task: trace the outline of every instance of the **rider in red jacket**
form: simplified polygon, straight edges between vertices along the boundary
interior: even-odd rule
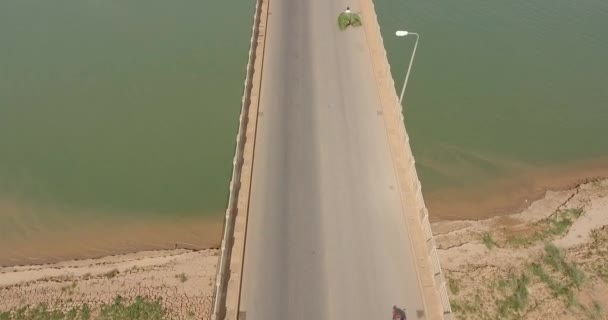
[[[408,319],[406,317],[405,310],[403,309],[398,308],[395,306],[393,306],[393,319],[404,320]]]

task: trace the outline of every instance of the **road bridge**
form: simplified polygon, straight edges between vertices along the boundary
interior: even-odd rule
[[[227,226],[218,275],[216,318],[257,320],[388,319],[394,304],[406,308],[410,319],[447,319],[451,315],[445,285],[437,259],[414,163],[371,0],[360,0],[354,3],[341,0],[259,0],[257,8],[250,63],[235,165],[238,176],[233,176],[231,200],[227,214]],[[364,27],[338,31],[337,15],[348,6],[362,14]]]

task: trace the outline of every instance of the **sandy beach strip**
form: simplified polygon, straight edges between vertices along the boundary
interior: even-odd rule
[[[96,259],[65,261],[53,264],[5,267],[0,268],[0,313],[30,305],[47,304],[50,308],[65,310],[87,304],[94,310],[96,306],[110,303],[119,295],[128,302],[138,296],[152,300],[161,299],[161,303],[169,312],[172,317],[183,319],[187,318],[206,319],[209,315],[212,299],[218,255],[218,250],[212,249],[198,251],[182,249],[172,250],[146,251],[129,254],[108,256]]]
[[[543,198],[533,202],[523,211],[480,220],[457,220],[435,222],[432,226],[442,268],[446,275],[452,308],[459,318],[500,319],[608,319],[608,180],[604,179],[581,184],[569,190],[547,192]]]

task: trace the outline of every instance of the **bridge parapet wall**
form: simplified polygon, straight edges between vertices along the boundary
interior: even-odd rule
[[[417,269],[421,276],[420,286],[424,294],[425,306],[427,319],[451,319],[451,312],[444,277],[440,267],[429,222],[428,215],[409,142],[409,137],[405,129],[401,105],[399,104],[372,0],[360,0],[365,30],[374,66],[374,72],[382,102],[383,112],[403,203],[406,223],[411,237],[416,258]],[[268,16],[268,0],[257,0],[255,7],[250,48],[237,136],[231,181],[215,287],[215,295],[212,320],[237,320],[240,295],[251,178],[263,63],[266,24]]]
[[[214,300],[213,305],[212,320],[237,320],[238,317],[245,245],[247,220],[257,125],[257,120],[265,44],[265,32],[268,15],[268,0],[256,0],[250,44],[239,121],[227,207],[225,216],[220,255],[217,267]]]
[[[425,204],[421,185],[416,170],[414,157],[410,145],[410,138],[406,131],[402,106],[399,102],[389,64],[374,6],[373,0],[360,0],[363,24],[373,64],[374,73],[382,104],[383,114],[403,205],[406,224],[411,239],[417,270],[420,276],[420,284],[423,294],[427,319],[452,319],[452,312],[447,293],[444,276],[441,270],[435,243],[429,222],[428,211]]]

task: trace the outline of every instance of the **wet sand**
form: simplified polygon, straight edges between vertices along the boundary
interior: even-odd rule
[[[608,158],[599,158],[594,160],[574,162],[559,166],[531,167],[516,175],[469,188],[447,188],[432,192],[424,192],[424,181],[423,190],[432,221],[449,220],[479,220],[522,211],[535,201],[544,197],[547,191],[556,191],[572,189],[581,184],[595,180],[608,177]]]

